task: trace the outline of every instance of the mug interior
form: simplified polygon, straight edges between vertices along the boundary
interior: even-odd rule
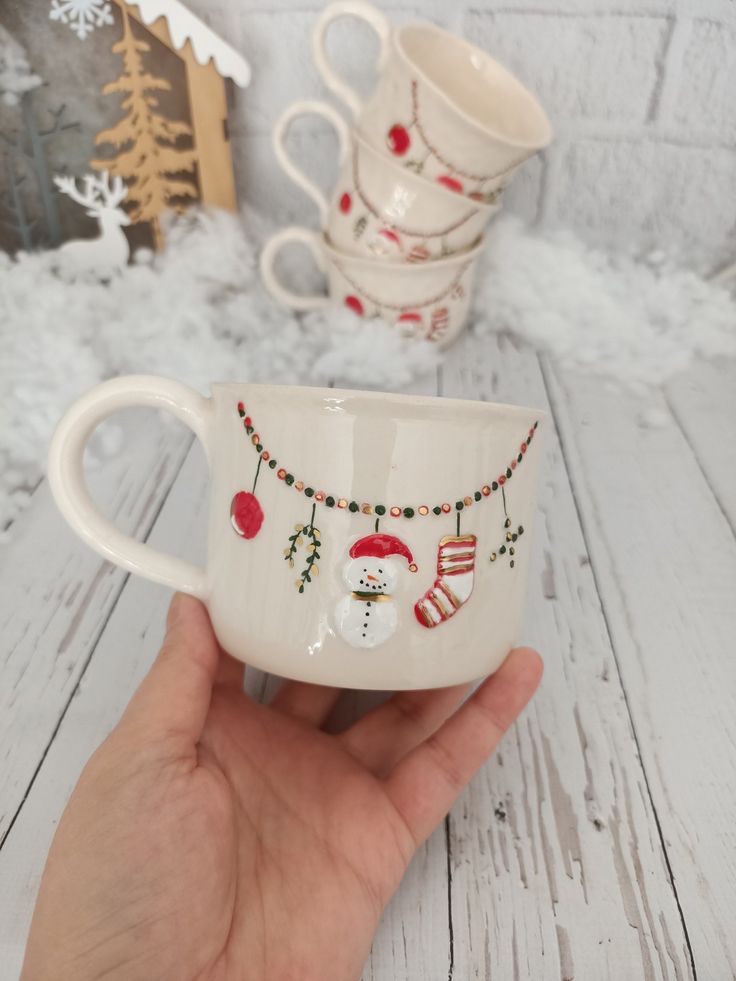
[[[551,138],[551,127],[543,110],[531,93],[508,71],[485,52],[461,39],[430,24],[410,24],[396,31],[397,46],[409,63],[456,109],[482,128],[491,132],[508,144],[521,148],[535,150],[547,145]]]

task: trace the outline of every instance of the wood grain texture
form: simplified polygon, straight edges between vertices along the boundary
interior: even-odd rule
[[[124,584],[127,574],[107,563],[83,544],[61,519],[45,482],[37,489],[32,506],[13,526],[12,541],[0,550],[0,748],[0,845],[14,818],[48,746]],[[89,477],[91,493],[122,530],[145,539],[180,467],[192,436],[182,428],[136,427],[120,456]]]
[[[592,571],[552,419],[544,431],[545,454],[523,639],[537,647],[545,659],[545,677],[536,699],[450,815],[450,839],[455,978],[571,979],[576,978],[686,979],[692,977],[684,931],[670,879]],[[501,337],[453,349],[443,370],[442,393],[534,405],[549,410],[543,378],[535,354]],[[507,497],[513,509],[513,484]]]
[[[718,979],[736,977],[736,934],[733,929],[733,911],[736,907],[736,852],[732,817],[736,810],[736,661],[733,654],[736,631],[736,549],[731,528],[712,492],[692,449],[673,417],[662,427],[644,429],[638,422],[643,410],[632,397],[618,398],[578,375],[561,377],[548,366],[545,371],[570,474],[641,754],[700,977]],[[720,406],[712,406],[712,419],[720,418]]]
[[[361,981],[419,981],[443,981],[450,975],[451,955],[447,866],[447,842],[445,828],[441,826],[422,847],[412,863],[399,889],[384,913]],[[390,692],[366,691],[348,691],[343,694],[329,721],[329,729],[339,731],[391,696]],[[281,684],[280,679],[255,669],[247,669],[245,689],[261,701],[269,701]],[[433,371],[404,388],[406,393],[435,395],[438,390],[438,371]]]
[[[736,860],[731,818],[736,809],[736,670],[732,653],[736,548],[728,519],[734,475],[724,424],[733,393],[725,368],[697,368],[695,392],[683,378],[660,404],[664,426],[643,429],[644,407],[581,377],[563,376],[505,338],[476,340],[469,336],[450,352],[440,374],[417,383],[416,391],[548,406],[548,394],[560,437],[548,426],[524,639],[543,650],[547,672],[538,696],[441,827],[420,852],[380,925],[362,981],[442,981],[450,979],[691,979],[693,958],[700,979],[736,977],[736,951],[730,927],[736,900]],[[0,649],[0,808],[7,834],[0,856],[0,977],[16,981],[38,881],[57,819],[85,761],[113,725],[159,647],[169,591],[109,568],[65,529],[42,486],[18,529],[16,542],[0,553],[0,602],[5,622]],[[201,449],[194,445],[181,465],[189,437],[145,428],[133,455],[104,469],[93,482],[119,523],[161,548],[197,561],[203,553],[207,479]],[[387,693],[348,693],[333,723],[343,726]],[[269,698],[279,681],[252,670],[246,684],[259,697]]]
[[[2,981],[15,981],[20,972],[25,940],[46,855],[57,821],[86,761],[114,725],[157,652],[164,631],[165,617],[171,591],[137,577],[129,577],[114,609],[108,616],[106,625],[82,678],[75,679],[75,692],[21,811],[22,819],[15,823],[0,854],[0,959]],[[206,469],[200,444],[194,444],[182,469],[180,477],[166,502],[148,540],[156,547],[198,562],[203,558],[206,503]]]
[[[736,417],[736,363],[732,360],[725,360],[718,363],[698,362],[691,367],[688,372],[667,386],[665,397],[669,407],[703,472],[704,477],[727,518],[732,529],[736,534],[736,443],[729,426]]]

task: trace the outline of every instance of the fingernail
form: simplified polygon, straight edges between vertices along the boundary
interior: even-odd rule
[[[177,591],[172,598],[167,615],[167,629],[170,629],[177,621],[181,613],[181,607],[183,598],[183,594]]]

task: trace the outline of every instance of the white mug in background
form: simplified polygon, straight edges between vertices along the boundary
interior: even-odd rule
[[[276,122],[273,132],[274,151],[283,170],[317,204],[323,230],[330,244],[339,251],[354,256],[378,257],[391,262],[418,262],[442,258],[469,249],[477,243],[491,217],[499,210],[500,204],[476,202],[416,175],[380,153],[357,134],[351,134],[340,114],[326,102],[305,99],[289,106]],[[336,132],[340,169],[335,188],[330,198],[293,162],[286,149],[286,140],[291,124],[301,116],[317,115],[327,120]]]
[[[482,200],[507,184],[519,164],[549,143],[553,134],[548,118],[535,98],[512,74],[482,50],[430,23],[418,22],[392,28],[384,13],[363,0],[338,0],[324,8],[313,30],[313,53],[318,70],[329,89],[348,106],[363,137],[376,148],[422,176],[468,196]],[[334,71],[327,56],[324,37],[331,22],[346,15],[366,21],[379,35],[378,83],[365,105],[353,88]]]
[[[307,228],[292,226],[278,232],[267,241],[260,258],[260,271],[265,286],[276,299],[294,310],[306,311],[322,309],[329,305],[344,305],[360,316],[377,316],[395,325],[409,336],[434,342],[444,349],[456,339],[467,321],[477,263],[483,242],[471,250],[429,263],[387,263],[378,259],[348,256],[332,248],[322,235]],[[293,292],[280,281],[273,268],[278,254],[287,244],[303,244],[312,254],[316,264],[327,280],[326,294],[306,295]]]
[[[210,399],[172,380],[133,375],[104,382],[73,404],[58,425],[49,452],[49,481],[58,506],[74,530],[105,558],[135,573],[199,597],[206,603],[219,643],[235,657],[261,669],[306,682],[367,689],[431,688],[470,681],[496,670],[518,638],[529,563],[540,449],[537,425],[543,414],[532,409],[451,399],[268,385],[214,384]],[[211,474],[207,563],[200,568],[128,537],[94,507],[83,479],[83,453],[90,432],[110,414],[131,405],[166,409],[190,427],[202,441]]]

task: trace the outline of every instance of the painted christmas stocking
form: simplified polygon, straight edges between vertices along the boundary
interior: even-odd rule
[[[473,534],[462,536],[448,536],[441,539],[439,547],[437,565],[437,578],[432,586],[416,604],[414,609],[417,620],[425,627],[431,628],[451,618],[468,599],[472,591],[474,582],[474,568],[477,539]]]

